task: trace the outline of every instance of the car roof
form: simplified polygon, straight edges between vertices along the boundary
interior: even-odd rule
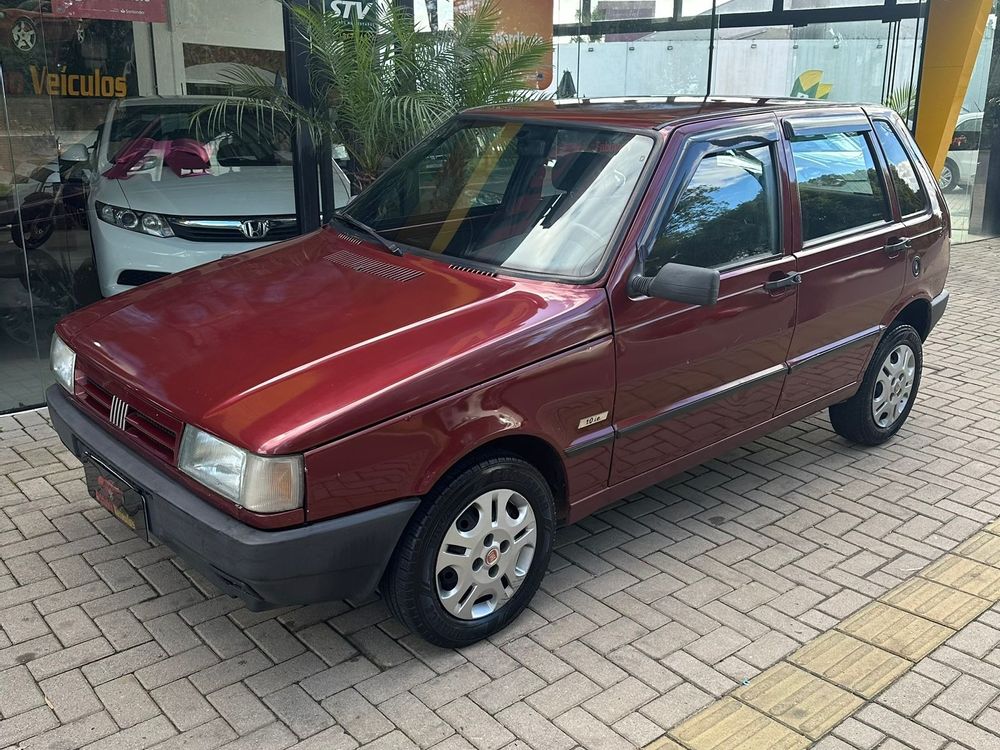
[[[468,114],[493,116],[516,119],[533,119],[574,122],[615,127],[643,129],[661,129],[681,120],[704,116],[745,114],[769,111],[800,110],[805,107],[818,109],[857,106],[848,103],[796,98],[717,96],[702,97],[672,96],[668,97],[647,97],[580,99],[554,99],[511,105],[498,105],[465,110]]]

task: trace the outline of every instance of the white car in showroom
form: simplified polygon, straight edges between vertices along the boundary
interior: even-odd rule
[[[220,111],[210,109],[221,100],[211,97],[140,97],[116,101],[110,108],[97,145],[95,177],[87,203],[101,293],[107,297],[166,275],[298,235],[295,211],[292,158],[288,135],[267,118],[234,106]],[[333,160],[334,203],[337,208],[347,203],[351,196],[349,179]]]
[[[959,116],[939,182],[942,192],[948,192],[970,186],[974,180],[979,162],[980,144],[984,112],[966,112]]]

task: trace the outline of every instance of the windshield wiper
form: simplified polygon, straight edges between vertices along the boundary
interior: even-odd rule
[[[348,225],[365,233],[384,247],[392,254],[398,256],[402,256],[403,252],[398,246],[386,238],[373,228],[361,221],[347,214],[337,211],[332,213],[332,217]]]

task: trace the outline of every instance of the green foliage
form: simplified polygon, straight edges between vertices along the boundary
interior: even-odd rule
[[[887,98],[883,104],[896,112],[907,124],[911,124],[915,112],[917,100],[917,93],[915,85],[911,84],[906,84],[895,89]]]
[[[296,26],[310,49],[308,67],[314,105],[307,108],[296,103],[286,92],[248,66],[234,66],[228,75],[233,94],[202,113],[211,118],[224,117],[235,109],[240,121],[248,109],[274,126],[301,127],[318,142],[343,144],[354,165],[354,179],[359,188],[368,184],[390,163],[449,116],[465,108],[533,99],[528,78],[542,62],[549,48],[540,37],[501,38],[499,33],[501,13],[499,0],[486,0],[470,13],[456,13],[452,31],[416,31],[411,15],[398,8],[374,4],[372,23],[347,22],[313,7],[288,4]]]

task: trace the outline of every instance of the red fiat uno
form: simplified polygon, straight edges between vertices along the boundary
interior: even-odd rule
[[[527,606],[547,568],[556,528],[763,434],[828,407],[833,428],[850,441],[872,446],[891,438],[908,416],[920,383],[923,343],[946,308],[950,217],[935,180],[899,117],[887,109],[764,99],[549,103],[468,111],[433,133],[317,232],[179,273],[78,311],[59,323],[50,358],[57,382],[47,393],[51,417],[62,439],[84,464],[91,493],[125,524],[170,546],[223,590],[258,608],[367,595],[378,587],[400,621],[438,645],[467,645],[506,626]]]

